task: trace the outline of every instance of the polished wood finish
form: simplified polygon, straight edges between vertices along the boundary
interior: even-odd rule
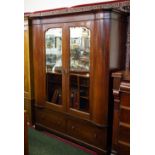
[[[123,50],[125,53],[125,47],[126,27],[125,18],[124,18],[120,15],[121,14],[104,12],[105,16],[101,13],[97,13],[96,16],[99,18],[103,17],[103,19],[101,19],[95,20],[95,35],[97,36],[95,39],[94,51],[93,56],[93,82],[92,80],[93,86],[93,95],[92,93],[93,110],[92,115],[93,113],[92,119],[96,122],[100,124],[104,124],[106,123],[108,119],[108,115],[106,115],[107,111],[108,111],[109,93],[109,82],[110,77],[109,76],[111,71],[116,69],[123,68],[124,68],[124,66],[122,62],[124,62],[124,55]],[[108,89],[103,89],[103,88],[107,88]]]
[[[34,67],[34,88],[35,92],[34,96],[35,100],[35,123],[36,127],[48,130],[69,139],[88,147],[98,152],[98,154],[108,154],[110,151],[110,144],[111,134],[109,129],[111,125],[110,119],[111,98],[112,98],[110,74],[114,69],[124,69],[125,50],[126,28],[126,14],[117,11],[107,10],[95,10],[97,11],[92,11],[80,13],[57,16],[43,17],[36,17],[34,19],[31,15],[30,21],[32,22],[32,47]],[[89,90],[90,108],[89,112],[85,112],[70,108],[70,90],[69,86],[70,84],[69,75],[70,53],[70,40],[69,27],[82,26],[91,30],[90,63],[90,86]],[[62,28],[62,71],[62,105],[55,105],[46,101],[46,73],[45,62],[46,58],[45,51],[45,32],[50,28],[56,28]]]
[[[113,154],[124,155],[129,155],[130,153],[130,76],[129,71],[125,71],[127,72],[117,72],[112,74],[113,79],[114,83],[113,89],[114,99],[114,114],[113,119],[113,133],[112,152]]]
[[[100,154],[105,155],[108,153],[106,149],[107,147],[107,145],[105,139],[107,139],[106,129],[104,126],[100,126],[89,121],[88,120],[80,119],[69,114],[70,113],[58,112],[44,108],[38,108],[37,106],[36,111],[36,124],[35,122],[36,129],[45,130],[46,130],[64,138],[77,143],[95,151],[100,155]]]
[[[33,116],[32,112],[34,100],[34,96],[33,79],[33,62],[31,46],[32,43],[31,38],[31,27],[27,16],[24,20],[24,108],[27,112],[27,119],[29,123],[33,124]]]

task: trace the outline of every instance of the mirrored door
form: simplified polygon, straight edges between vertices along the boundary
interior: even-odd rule
[[[62,103],[62,28],[51,28],[47,30],[45,34],[45,42],[46,60],[46,99],[47,101],[56,105],[61,105]]]
[[[88,28],[84,27],[70,27],[70,64],[69,77],[70,83],[70,107],[71,109],[89,113],[90,106],[89,103],[89,99],[90,79],[90,31]]]

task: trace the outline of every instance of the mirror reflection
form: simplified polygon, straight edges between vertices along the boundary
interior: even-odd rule
[[[46,57],[46,93],[47,101],[55,104],[60,105],[62,104],[62,76],[61,72],[62,64],[62,29],[60,28],[52,28],[45,32],[45,39]]]
[[[89,71],[90,61],[89,63],[90,51],[90,30],[84,27],[71,27],[70,30],[70,71],[76,71],[80,72],[85,71]]]
[[[78,110],[89,113],[89,82],[90,58],[90,30],[84,27],[70,27],[70,108]]]
[[[62,65],[62,29],[60,28],[51,28],[53,29],[49,29],[46,33],[45,35],[46,41],[46,72],[50,72],[61,71]]]

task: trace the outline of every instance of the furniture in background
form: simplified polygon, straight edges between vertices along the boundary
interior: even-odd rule
[[[33,119],[32,119],[33,117],[32,108],[34,100],[34,96],[33,91],[34,91],[33,86],[33,62],[32,57],[31,42],[32,44],[31,39],[31,27],[29,22],[30,22],[26,16],[24,19],[24,108],[27,112],[27,119],[30,124],[33,124]]]
[[[117,155],[115,154],[122,155],[129,155],[130,153],[130,14],[128,17],[127,33],[126,46],[126,54],[125,69],[124,71],[116,72],[112,74],[113,80],[113,87],[114,103],[113,122],[113,127],[112,146],[112,152],[111,150],[112,155]]]
[[[113,124],[113,128],[112,147],[112,155],[130,155],[130,75],[129,71],[124,71],[126,72],[116,72],[112,74],[113,80],[113,87],[114,103],[114,107]]]
[[[24,155],[28,155],[29,154],[28,143],[28,132],[27,119],[27,113],[24,109]]]

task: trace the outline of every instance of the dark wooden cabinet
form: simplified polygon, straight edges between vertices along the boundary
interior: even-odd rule
[[[110,125],[110,110],[112,94],[111,81],[110,75],[113,70],[124,69],[125,54],[126,32],[127,18],[126,14],[121,12],[110,9],[111,10],[93,9],[95,10],[83,11],[76,13],[66,13],[62,15],[56,15],[46,12],[40,15],[30,15],[29,20],[31,21],[32,33],[32,50],[33,58],[34,80],[34,91],[35,107],[34,111],[36,128],[45,129],[66,138],[85,146],[101,154],[108,154],[110,151],[110,143],[111,135],[109,131]],[[122,129],[125,135],[127,132]]]
[[[113,87],[114,103],[114,107],[113,126],[113,136],[112,141],[113,139],[112,146],[112,153],[115,155],[115,154],[122,155],[130,155],[130,77],[129,72],[117,72],[112,74],[114,86]]]

